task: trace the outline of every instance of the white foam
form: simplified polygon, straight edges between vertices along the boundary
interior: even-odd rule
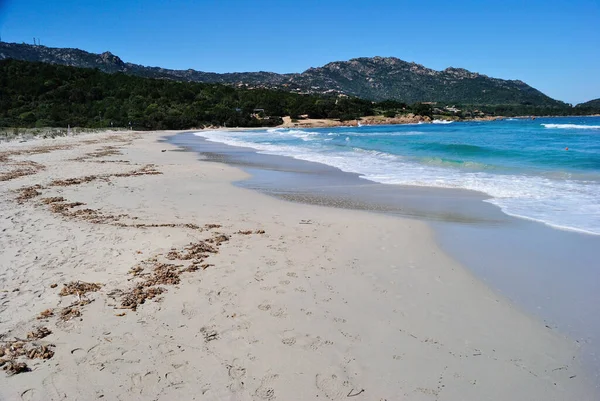
[[[585,129],[600,130],[600,126],[598,125],[589,125],[569,124],[540,124],[546,128],[555,129]]]
[[[398,131],[396,132],[374,133],[351,132],[345,132],[342,134],[346,135],[351,134],[349,135],[360,137],[371,137],[375,135],[383,135],[392,137],[397,136],[409,136],[422,135],[426,132],[416,131]],[[337,133],[329,133],[326,135],[340,135]]]
[[[436,119],[431,122],[434,124],[450,124],[454,122],[455,121],[447,120],[440,120]]]
[[[209,140],[235,146],[241,146],[253,148],[262,153],[279,155],[329,165],[344,171],[358,174],[362,177],[378,183],[475,190],[488,194],[493,198],[487,201],[496,205],[507,214],[544,223],[553,227],[600,235],[600,185],[597,181],[566,179],[555,177],[492,174],[486,171],[477,171],[416,163],[397,155],[353,147],[342,151],[319,140],[320,147],[310,144],[299,146],[272,143],[266,140],[280,133],[271,132],[266,134],[258,132],[204,131],[195,134]],[[263,141],[259,143],[255,142],[259,137]]]

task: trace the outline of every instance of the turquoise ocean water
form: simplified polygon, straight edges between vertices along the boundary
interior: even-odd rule
[[[300,129],[272,129],[245,131],[202,131],[195,134],[209,140],[235,146],[250,147],[262,153],[273,154],[326,164],[379,183],[467,189],[480,191],[490,196],[487,201],[498,206],[505,214],[537,221],[558,228],[600,235],[600,117],[509,119],[490,122],[461,122],[406,125]]]

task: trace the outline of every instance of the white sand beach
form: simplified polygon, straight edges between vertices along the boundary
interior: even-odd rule
[[[197,155],[157,141],[168,132],[108,133],[0,144],[0,295],[0,356],[7,371],[0,372],[0,400],[389,400],[442,401],[475,400],[596,400],[591,381],[577,362],[578,344],[523,312],[483,284],[438,248],[426,223],[379,214],[286,202],[230,184],[245,177],[244,171],[223,164],[197,160]],[[30,371],[9,375],[24,362]]]

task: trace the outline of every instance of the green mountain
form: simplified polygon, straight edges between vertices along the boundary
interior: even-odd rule
[[[187,129],[191,127],[216,126],[274,126],[282,123],[281,116],[297,116],[306,114],[313,118],[355,119],[367,115],[372,115],[379,109],[401,108],[406,113],[413,112],[431,116],[432,109],[419,104],[414,111],[410,106],[388,102],[383,106],[363,99],[325,95],[303,95],[280,90],[238,88],[228,85],[210,83],[180,82],[164,79],[154,79],[128,75],[119,72],[111,74],[96,69],[75,67],[9,59],[0,61],[0,127],[65,127],[70,126],[103,128],[132,126],[138,129]]]
[[[596,99],[595,99],[582,103],[581,103],[575,106],[577,108],[583,108],[599,110],[600,112],[600,98]]]
[[[227,84],[240,87],[277,89],[306,94],[342,94],[377,101],[390,99],[408,103],[421,102],[433,102],[475,105],[524,105],[528,106],[565,107],[565,103],[553,99],[521,81],[497,79],[458,68],[448,68],[442,71],[436,71],[414,63],[410,63],[391,57],[358,58],[347,61],[332,62],[322,67],[308,69],[302,73],[282,74],[267,72],[248,72],[219,74],[192,70],[173,70],[156,67],[148,67],[125,62],[109,52],[95,54],[80,50],[0,42],[0,59],[11,59],[49,63],[88,68],[96,68],[104,72],[113,73],[120,72],[144,77],[168,79],[178,81]]]

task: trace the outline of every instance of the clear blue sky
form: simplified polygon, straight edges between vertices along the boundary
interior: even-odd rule
[[[572,103],[576,103],[600,97],[600,0],[438,1],[322,0],[318,1],[164,0],[0,0],[0,33],[3,41],[32,43],[34,36],[50,47],[72,47],[94,52],[110,51],[127,61],[145,65],[219,72],[250,71],[298,72],[333,61],[365,56],[393,56],[437,69],[455,66],[506,79],[521,79],[552,97]]]

